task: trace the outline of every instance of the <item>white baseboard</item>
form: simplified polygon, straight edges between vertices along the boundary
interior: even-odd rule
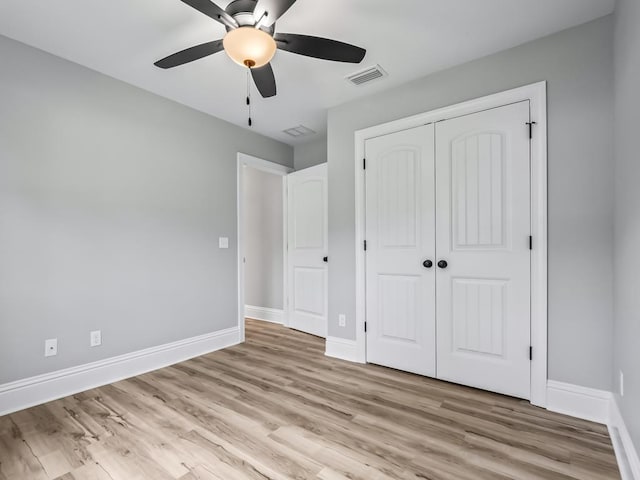
[[[610,434],[614,447],[618,464],[621,472],[622,480],[640,480],[640,458],[627,429],[623,418],[620,411],[615,397],[612,397],[610,404],[610,409],[608,426]]]
[[[620,411],[615,397],[611,392],[583,387],[566,383],[549,380],[547,390],[547,410],[607,425],[614,448],[621,475],[623,480],[640,480],[640,461],[639,457]]]
[[[247,305],[245,305],[245,317],[279,324],[284,324],[284,311],[279,309],[274,309],[270,308]]]
[[[325,355],[331,357],[358,363],[363,363],[358,361],[357,350],[357,346],[356,341],[344,339],[337,337],[332,337],[328,336],[326,339],[326,348]]]
[[[612,399],[611,392],[584,387],[551,380],[547,381],[547,409],[551,411],[607,425],[609,418],[610,403]]]
[[[240,334],[238,326],[228,329],[130,353],[91,363],[0,385],[0,416],[115,382],[177,363],[240,343]]]

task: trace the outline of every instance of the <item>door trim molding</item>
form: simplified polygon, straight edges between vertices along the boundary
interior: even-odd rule
[[[246,154],[238,152],[237,157],[237,277],[238,281],[237,288],[238,296],[237,300],[238,324],[240,335],[240,342],[245,342],[245,323],[244,266],[244,207],[243,203],[244,191],[244,166],[249,166],[256,169],[282,177],[283,236],[283,311],[282,321],[283,325],[288,326],[287,309],[288,273],[287,257],[288,219],[287,184],[287,174],[294,172],[292,168]]]
[[[364,330],[366,297],[365,288],[365,255],[363,247],[365,231],[365,183],[363,165],[366,140],[416,127],[523,101],[530,101],[531,121],[536,122],[531,147],[531,209],[533,244],[531,267],[531,341],[533,349],[533,359],[531,363],[531,404],[546,408],[547,400],[547,131],[546,81],[543,81],[405,118],[364,129],[355,132],[355,216],[356,220],[355,243],[356,293],[356,361],[366,363],[366,338]]]

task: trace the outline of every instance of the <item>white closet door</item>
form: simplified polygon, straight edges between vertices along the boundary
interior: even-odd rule
[[[328,222],[327,218],[327,163],[293,173],[288,176],[288,266],[289,274],[288,311],[289,327],[318,336],[326,337],[327,327],[328,281],[327,262],[323,261],[327,254]]]
[[[435,376],[435,264],[428,268],[422,262],[433,261],[435,252],[434,222],[434,125],[428,125],[366,141],[366,232],[367,246],[366,257],[367,361],[374,363],[429,376]]]
[[[437,378],[523,398],[530,398],[530,246],[530,162],[528,130],[525,123],[529,121],[529,102],[526,101],[438,123],[436,127],[436,227],[437,261],[447,261],[446,268],[437,267]]]

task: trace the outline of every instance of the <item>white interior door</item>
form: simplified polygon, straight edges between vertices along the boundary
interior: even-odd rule
[[[366,257],[367,361],[424,375],[435,376],[435,268],[433,264],[435,252],[434,185],[434,127],[432,124],[366,141],[366,232],[367,246]]]
[[[525,123],[529,121],[529,101],[514,104],[438,123],[436,127],[436,227],[437,261],[448,262],[437,267],[437,378],[527,399],[530,395],[530,170],[529,137]]]
[[[289,327],[318,336],[327,337],[328,281],[327,263],[324,259],[327,255],[328,222],[327,218],[327,163],[293,173],[288,176],[288,266],[289,274],[288,311]]]

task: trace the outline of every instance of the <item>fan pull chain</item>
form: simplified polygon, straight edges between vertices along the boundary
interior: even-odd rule
[[[252,114],[251,105],[251,95],[250,80],[251,82],[250,75],[250,68],[247,68],[247,91],[246,102],[248,109],[248,124],[251,128],[252,123],[251,112]]]

